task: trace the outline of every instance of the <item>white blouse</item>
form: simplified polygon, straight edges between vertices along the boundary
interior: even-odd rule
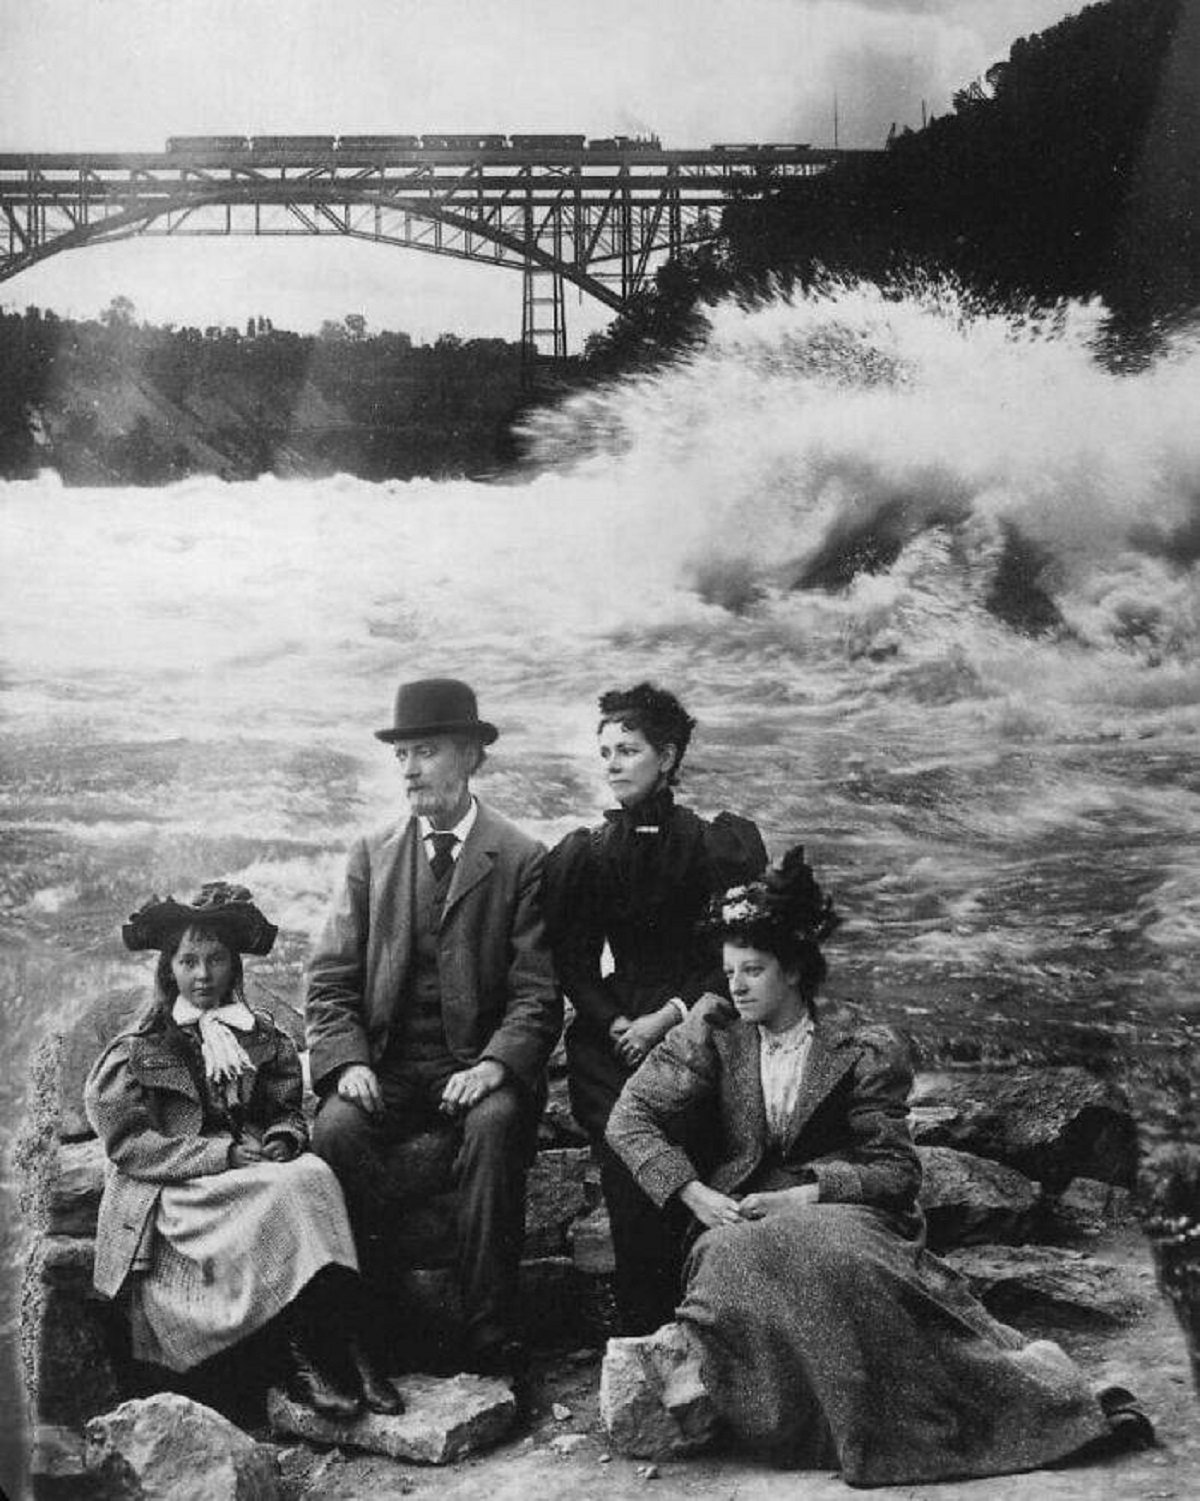
[[[813,1024],[810,1017],[806,1016],[783,1033],[773,1033],[760,1025],[760,1075],[769,1139],[772,1146],[786,1145],[797,1112],[804,1069],[813,1036]]]

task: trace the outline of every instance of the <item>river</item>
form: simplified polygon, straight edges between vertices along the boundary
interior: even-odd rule
[[[151,891],[185,893],[208,876],[245,881],[285,931],[280,957],[261,972],[277,996],[296,998],[299,963],[350,833],[397,810],[395,765],[370,731],[387,722],[396,681],[432,673],[467,677],[501,732],[479,790],[548,841],[604,806],[592,747],[597,693],[646,677],[674,688],[701,722],[680,793],[704,812],[728,805],[758,819],[775,853],[801,839],[847,919],[831,947],[832,989],[914,1029],[932,1058],[1087,1057],[1127,1078],[1148,1129],[1195,1109],[1187,1081],[1200,1016],[1193,971],[1200,920],[1200,428],[1195,411],[1200,352],[1185,340],[1138,374],[1113,375],[1092,355],[1102,310],[1078,307],[1045,318],[982,312],[936,284],[897,301],[866,285],[751,309],[717,308],[706,345],[668,371],[570,401],[533,433],[538,475],[522,484],[190,481],[162,490],[66,490],[51,478],[0,485],[0,737],[4,838],[0,1018],[7,1068],[0,1103],[6,1140],[20,1113],[24,1071],[35,1040],[107,987],[145,986],[149,967],[120,949],[118,921]],[[8,1335],[19,1236],[9,1231]]]

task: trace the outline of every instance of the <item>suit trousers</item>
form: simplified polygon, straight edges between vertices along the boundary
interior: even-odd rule
[[[312,1132],[312,1148],[331,1165],[343,1186],[366,1277],[371,1278],[376,1249],[387,1255],[388,1228],[403,1212],[402,1203],[452,1188],[457,1192],[456,1259],[468,1346],[473,1353],[491,1348],[516,1334],[517,1286],[524,1230],[527,1147],[533,1103],[510,1079],[454,1121],[437,1111],[447,1078],[464,1066],[458,1061],[407,1063],[384,1059],[377,1070],[385,1108],[375,1117],[331,1091],[321,1104]],[[418,1135],[432,1135],[433,1182],[406,1183],[395,1169],[405,1144]]]

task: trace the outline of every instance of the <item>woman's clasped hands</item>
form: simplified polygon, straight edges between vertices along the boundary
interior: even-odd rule
[[[263,1141],[255,1132],[245,1131],[241,1137],[233,1142],[229,1150],[228,1161],[231,1168],[249,1167],[265,1161],[286,1162],[299,1155],[296,1144],[289,1136],[277,1135]]]
[[[749,1194],[739,1200],[709,1187],[698,1180],[693,1180],[680,1191],[679,1199],[706,1229],[758,1220],[817,1202],[819,1189],[816,1183],[807,1183],[783,1189]]]

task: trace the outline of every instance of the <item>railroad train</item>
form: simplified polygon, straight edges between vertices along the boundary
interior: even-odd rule
[[[419,135],[341,135],[171,136],[165,146],[170,155],[245,155],[249,157],[293,154],[334,153],[344,158],[420,150],[473,151],[509,151],[520,154],[538,151],[616,153],[657,152],[663,148],[657,135],[639,136],[619,135],[588,140],[584,134],[542,134],[435,133]]]

